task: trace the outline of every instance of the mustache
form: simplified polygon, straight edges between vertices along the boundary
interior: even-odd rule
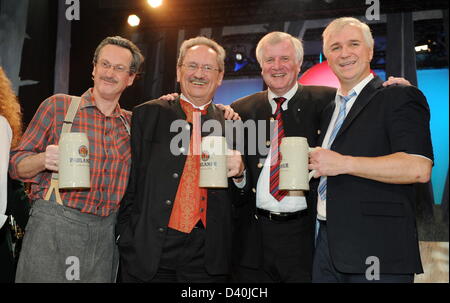
[[[116,78],[111,77],[101,76],[100,79],[103,80],[107,82],[114,83],[114,84],[118,83],[118,80],[114,79]]]
[[[190,78],[190,82],[198,82],[204,84],[206,84],[210,82],[207,79],[195,77],[191,77],[193,78]]]

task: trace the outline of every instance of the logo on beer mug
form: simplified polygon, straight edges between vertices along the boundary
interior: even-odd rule
[[[80,156],[84,158],[87,157],[88,153],[88,148],[84,145],[82,145],[80,146],[78,151]]]
[[[204,151],[201,156],[201,160],[206,162],[207,161],[208,161],[210,157],[208,153]]]

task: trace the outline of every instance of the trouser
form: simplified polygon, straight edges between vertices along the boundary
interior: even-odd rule
[[[262,251],[262,263],[260,268],[251,268],[240,265],[235,266],[233,270],[233,282],[258,283],[285,282],[294,283],[306,283],[311,282],[314,228],[313,224],[308,216],[304,216],[285,222],[279,222],[263,217],[259,216],[258,223],[261,233]]]
[[[414,274],[380,274],[378,279],[369,280],[365,274],[354,274],[339,272],[334,265],[330,253],[328,242],[327,229],[327,222],[319,220],[319,228],[316,243],[313,266],[313,277],[312,279],[313,283],[412,283],[414,280]]]
[[[164,242],[158,268],[154,277],[149,281],[142,281],[128,274],[127,268],[121,267],[122,281],[128,283],[150,282],[154,283],[222,283],[227,282],[228,278],[227,274],[219,275],[213,275],[208,273],[205,263],[205,253],[206,231],[200,221],[190,233],[185,233],[169,228],[168,229]]]
[[[82,213],[78,210],[63,206],[51,201],[39,199],[33,203],[28,223],[25,230],[25,234],[16,274],[16,282],[114,282],[117,273],[118,259],[118,251],[115,243],[114,230],[116,219],[116,212],[107,217],[102,217],[91,214]]]

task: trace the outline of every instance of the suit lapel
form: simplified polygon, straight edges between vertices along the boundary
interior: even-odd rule
[[[336,105],[334,101],[329,103],[326,107],[323,112],[322,117],[320,128],[321,132],[319,138],[318,145],[321,146],[322,144],[328,128],[331,121],[332,115],[334,111]]]
[[[219,109],[212,103],[208,106],[207,111],[207,113],[203,116],[201,118],[202,122],[202,126],[206,120],[214,120],[220,123],[221,127],[221,135],[225,135],[225,120],[223,114],[223,112]],[[211,129],[211,132],[209,132],[205,133],[204,134],[202,130],[202,136],[210,135],[212,131],[216,131],[215,129]]]
[[[299,108],[300,110],[303,105],[305,99],[302,93],[303,87],[302,85],[299,85],[297,91],[293,97],[289,101],[288,106],[288,110],[287,108],[288,113],[286,121],[283,121],[286,125],[285,129],[287,137],[292,135],[292,131],[296,126],[300,124],[300,113]]]
[[[259,129],[259,121],[265,121],[265,128],[266,126],[265,136],[266,137],[261,140],[266,140],[264,141],[270,140],[270,118],[273,117],[272,112],[272,108],[268,100],[268,94],[267,89],[264,93],[259,96],[260,99],[259,102],[256,102],[257,107],[254,112],[255,114],[253,117],[256,123],[257,129]],[[257,135],[259,136],[260,132],[261,131],[257,131]]]
[[[222,111],[215,106],[214,103],[212,103],[208,106],[207,111],[207,112],[204,117],[204,120],[207,120],[212,119],[220,121],[224,120],[224,119]]]
[[[348,128],[352,122],[367,105],[369,104],[373,97],[378,91],[378,90],[382,85],[383,81],[377,76],[373,79],[366,85],[357,98],[350,111],[347,115],[342,126],[337,134],[336,138]]]
[[[183,110],[180,103],[180,97],[178,97],[174,100],[168,101],[171,108],[175,113],[177,117],[181,119],[186,120],[186,115]]]
[[[261,102],[259,102],[257,103],[261,105],[257,107],[256,114],[256,119],[264,119],[269,120],[272,115],[272,108],[268,100],[268,94],[267,89],[261,96]]]

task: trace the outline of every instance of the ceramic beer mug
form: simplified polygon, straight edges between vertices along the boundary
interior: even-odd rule
[[[279,178],[279,190],[302,190],[304,191],[309,190],[309,182],[315,172],[314,170],[309,173],[308,166],[309,158],[308,156],[309,152],[313,150],[313,148],[309,148],[307,140],[305,137],[283,137],[280,146],[281,160]]]
[[[62,133],[60,138],[59,145],[59,188],[63,189],[86,188],[90,188],[90,176],[89,153],[89,142],[86,133],[67,132],[69,133]]]
[[[207,136],[202,138],[200,161],[200,175],[199,186],[207,188],[228,188],[227,167],[227,160],[226,156],[227,148],[226,138],[222,136]]]

